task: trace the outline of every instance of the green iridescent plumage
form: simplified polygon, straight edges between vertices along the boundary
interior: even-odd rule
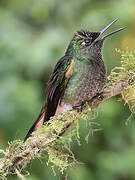
[[[46,103],[41,112],[38,118],[29,131],[25,139],[25,140],[30,136],[32,132],[41,127],[45,122],[49,120],[52,116],[61,114],[63,112],[73,109],[81,109],[84,103],[91,100],[95,96],[102,91],[105,84],[106,78],[106,74],[105,67],[104,63],[102,59],[102,54],[101,50],[103,45],[104,40],[109,36],[113,34],[122,30],[124,28],[121,28],[99,39],[98,39],[100,35],[104,33],[112,24],[119,19],[116,19],[102,30],[103,31],[97,32],[91,32],[87,30],[81,30],[76,32],[68,47],[64,56],[59,60],[54,69],[49,79],[47,86],[47,98]]]

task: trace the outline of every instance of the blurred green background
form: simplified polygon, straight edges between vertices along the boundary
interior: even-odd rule
[[[44,102],[46,95],[44,89],[49,76],[54,66],[60,57],[64,55],[65,50],[75,31],[79,29],[87,29],[95,31],[99,31],[118,16],[120,20],[109,30],[111,31],[120,27],[127,26],[126,30],[116,35],[110,37],[105,43],[103,52],[108,74],[114,66],[119,65],[120,55],[116,53],[115,48],[122,49],[130,48],[130,50],[134,49],[135,43],[135,0],[71,0],[1,0],[0,3],[0,142],[1,148],[6,148],[7,142],[17,139],[23,139],[30,127],[37,117]],[[79,162],[83,162],[68,171],[68,180],[135,180],[135,126],[134,117],[127,121],[130,115],[129,109],[120,102],[117,98],[113,98],[100,106],[98,117],[94,121],[99,123],[102,130],[97,132],[90,136],[88,145],[84,140],[86,128],[83,122],[81,126],[83,126],[80,130],[81,142],[82,146],[78,146],[77,142],[72,143],[72,150]],[[31,173],[27,180],[58,180],[64,178],[58,173],[54,176],[51,168],[46,165],[47,159],[38,160],[32,161],[27,169]],[[17,180],[15,176],[7,178],[10,180]]]

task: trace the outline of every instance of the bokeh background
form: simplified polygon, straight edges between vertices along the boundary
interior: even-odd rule
[[[105,43],[103,53],[108,75],[113,67],[120,64],[120,56],[115,50],[115,48],[134,50],[135,42],[135,0],[46,0],[1,0],[0,3],[0,144],[1,148],[5,148],[8,144],[8,142],[17,139],[23,139],[30,127],[37,117],[44,102],[46,95],[44,89],[49,76],[54,66],[60,57],[64,55],[65,50],[75,31],[79,29],[87,29],[95,31],[99,31],[118,16],[119,20],[109,31],[115,30],[120,27],[127,26],[126,30],[109,38]],[[88,145],[85,141],[85,133],[86,129],[82,123],[83,128],[80,128],[81,146],[78,146],[77,142],[73,142],[72,149],[76,157],[81,163],[67,172],[69,180],[135,180],[135,127],[134,116],[130,117],[130,112],[127,106],[124,106],[118,97],[112,99],[100,106],[97,118],[93,121],[99,123],[102,130],[90,135]],[[32,161],[27,169],[31,173],[27,180],[58,180],[63,178],[58,172],[55,177],[50,167],[46,165],[47,159]],[[10,180],[17,180],[15,176],[7,178]]]

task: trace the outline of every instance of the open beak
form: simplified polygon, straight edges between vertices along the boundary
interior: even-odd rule
[[[120,31],[125,29],[127,27],[122,27],[124,28],[120,28],[112,32],[111,32],[108,34],[102,37],[101,40],[103,40],[112,35]],[[102,30],[100,31],[100,35],[101,35],[110,27],[120,18],[117,18],[113,21]]]

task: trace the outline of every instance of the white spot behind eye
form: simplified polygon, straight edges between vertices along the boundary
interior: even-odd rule
[[[83,45],[87,44],[83,41],[82,44]]]

